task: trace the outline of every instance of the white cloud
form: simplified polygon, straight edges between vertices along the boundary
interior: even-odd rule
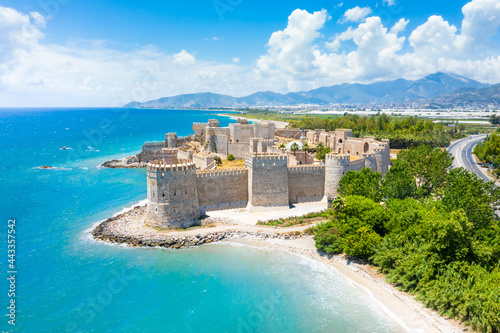
[[[174,55],[174,59],[173,62],[180,65],[185,66],[194,64],[196,61],[195,56],[194,56],[186,51],[187,50],[182,50],[182,51]]]
[[[350,22],[361,22],[372,12],[371,8],[367,7],[361,7],[357,6],[355,7],[350,9],[345,12],[342,21],[341,19],[341,23]]]
[[[490,45],[491,38],[497,34],[500,24],[500,2],[497,0],[473,0],[464,6],[462,10],[464,17],[462,24],[462,36],[467,39],[470,47],[474,48],[474,50],[481,49]]]
[[[396,2],[395,0],[382,0],[383,3],[390,7],[390,6],[394,6]]]
[[[298,79],[303,78],[308,78],[314,75],[315,66],[314,62],[315,58],[314,54],[316,47],[312,42],[320,36],[319,30],[323,27],[328,15],[325,9],[311,14],[304,10],[295,10],[289,17],[287,26],[284,30],[275,32],[271,36],[268,43],[268,53],[262,56],[257,60],[256,67],[256,74],[260,77],[265,77],[275,82],[279,85],[283,84],[279,77],[282,74],[288,74]]]
[[[237,96],[249,94],[259,90],[271,90],[279,92],[298,91],[347,82],[370,82],[400,78],[416,79],[437,71],[456,73],[484,82],[498,83],[500,75],[500,53],[490,40],[497,35],[500,24],[500,6],[497,0],[473,0],[463,7],[464,18],[461,27],[454,26],[439,16],[432,16],[413,30],[406,31],[409,21],[403,18],[392,26],[385,26],[379,16],[363,17],[360,22],[333,36],[323,36],[323,29],[329,18],[326,9],[312,13],[297,9],[290,14],[286,28],[272,33],[267,44],[267,52],[256,59],[252,66],[241,66],[237,57],[227,64],[205,61],[184,50],[176,54],[166,54],[152,45],[124,51],[113,50],[105,42],[79,40],[63,45],[43,44],[46,19],[36,12],[24,14],[10,8],[0,7],[0,106],[119,106],[134,100],[142,101],[184,93],[209,91]]]

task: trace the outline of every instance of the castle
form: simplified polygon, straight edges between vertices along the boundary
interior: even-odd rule
[[[245,144],[246,149],[241,149],[237,156],[245,156],[245,168],[214,170],[198,168],[192,152],[183,152],[177,148],[177,137],[169,133],[161,150],[161,158],[147,163],[147,199],[148,225],[168,229],[185,228],[200,224],[199,217],[210,211],[228,209],[245,208],[249,210],[286,209],[295,203],[324,201],[326,206],[327,199],[336,197],[340,179],[349,170],[359,171],[365,167],[384,174],[389,166],[390,159],[389,144],[388,140],[378,141],[373,138],[352,138],[352,130],[337,130],[331,133],[323,131],[275,130],[273,123],[261,124],[247,124],[240,122],[226,128],[218,128],[218,122],[210,124],[194,124],[195,134],[190,137],[202,141],[209,150],[215,150],[220,154],[234,154],[234,144]],[[274,147],[274,133],[287,137],[304,136],[312,143],[322,143],[334,152],[327,155],[324,164],[289,165],[289,155]]]

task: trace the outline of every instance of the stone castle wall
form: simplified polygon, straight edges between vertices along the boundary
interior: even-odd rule
[[[365,169],[365,160],[364,158],[360,158],[355,160],[350,161],[350,164],[348,168],[349,171],[361,171],[364,167]]]
[[[287,155],[270,155],[252,154],[245,157],[245,166],[249,169],[248,184],[248,205],[250,209],[254,208],[277,207],[289,207],[288,182]]]
[[[137,160],[140,162],[148,162],[161,159],[163,155],[162,154],[162,149],[165,148],[165,142],[163,141],[160,141],[156,142],[146,142],[142,147],[142,149],[140,153],[136,155]]]
[[[249,152],[250,147],[250,143],[244,143],[238,142],[240,143],[228,143],[228,155],[232,154],[238,159],[243,159]]]
[[[307,165],[303,166],[288,167],[288,182],[289,202],[293,203],[314,202],[321,201],[324,196],[325,188],[325,166],[316,166]]]
[[[199,200],[200,213],[203,215],[208,211],[241,208],[246,208],[248,201],[248,170],[244,168],[208,171],[197,172],[197,188]]]

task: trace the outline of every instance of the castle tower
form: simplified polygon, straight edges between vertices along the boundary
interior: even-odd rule
[[[177,158],[177,149],[166,148],[162,151],[164,158],[147,164],[147,223],[152,226],[167,229],[171,229],[186,228],[195,225],[200,225],[199,216],[199,204],[197,190],[196,167],[194,163],[186,161],[179,161]]]
[[[248,210],[256,210],[279,207],[288,209],[289,207],[287,155],[267,153],[265,154],[251,154],[246,156],[245,161],[245,166],[249,169],[248,178]]]
[[[329,202],[338,196],[338,189],[340,180],[344,174],[348,171],[350,164],[350,156],[345,154],[333,155],[335,154],[327,154],[325,161],[325,196]]]
[[[177,146],[177,134],[175,133],[167,133],[165,136],[165,144],[167,148],[176,148]]]
[[[376,171],[381,173],[384,177],[386,172],[387,168],[385,165],[386,163],[386,159],[384,156],[386,152],[384,147],[378,147],[374,149],[374,153],[376,162]]]
[[[376,161],[374,153],[363,153],[362,156],[364,157],[365,161],[365,167],[370,169],[371,170],[376,172],[377,170]]]
[[[205,134],[206,139],[207,147],[206,149],[210,152],[217,152],[216,149],[216,136],[214,128],[210,127],[207,127],[206,132],[206,136]]]

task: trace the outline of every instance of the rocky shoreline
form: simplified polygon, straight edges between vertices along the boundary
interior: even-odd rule
[[[116,169],[124,169],[141,168],[145,168],[147,164],[146,162],[138,162],[136,156],[129,156],[119,160],[115,160],[107,161],[101,164],[100,166],[102,167]]]
[[[186,247],[198,246],[224,240],[233,240],[240,239],[256,240],[279,239],[287,240],[300,238],[306,234],[298,231],[293,231],[280,233],[269,231],[242,229],[228,223],[228,221],[219,221],[219,219],[209,218],[203,221],[207,226],[194,229],[190,229],[182,231],[175,231],[159,230],[146,226],[145,221],[146,206],[138,206],[127,212],[107,219],[98,225],[92,232],[94,238],[101,241],[122,244],[126,244],[133,247],[161,247],[165,248],[178,249]]]

